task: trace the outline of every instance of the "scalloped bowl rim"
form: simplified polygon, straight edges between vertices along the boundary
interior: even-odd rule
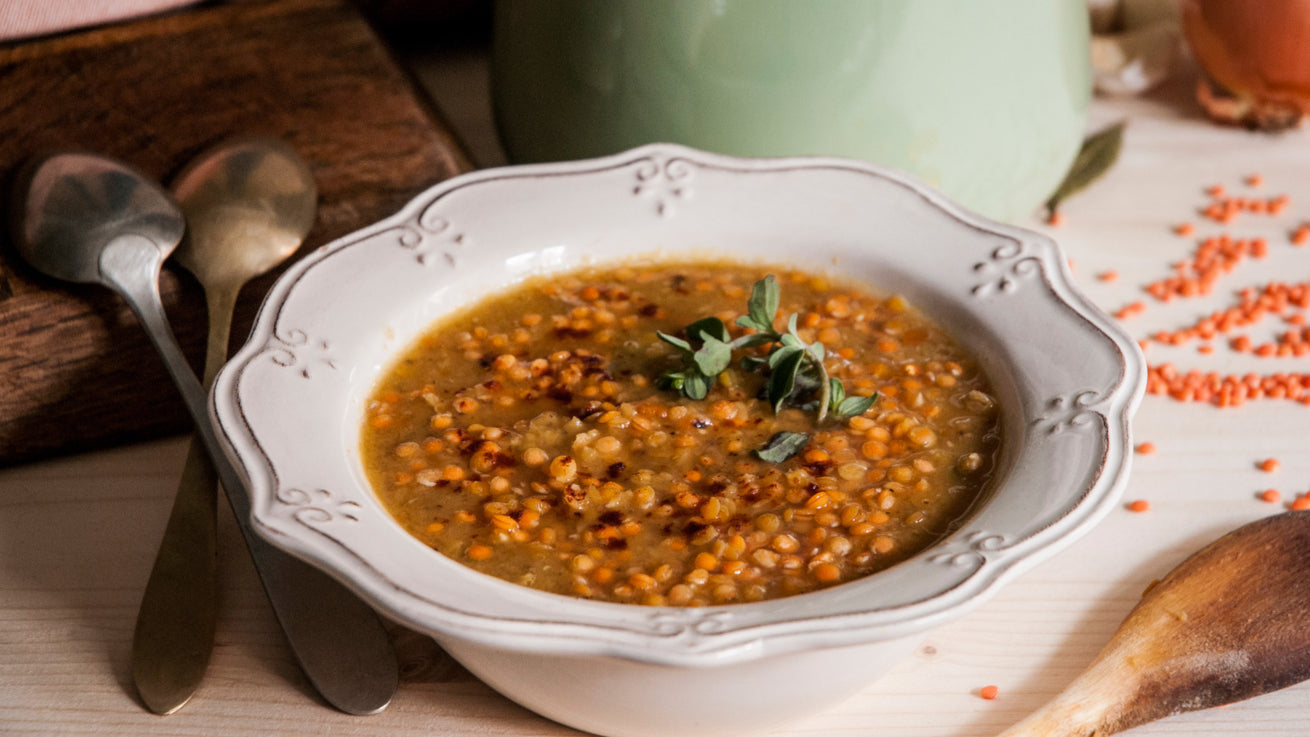
[[[1114,506],[1127,480],[1131,457],[1129,420],[1144,392],[1144,361],[1135,342],[1075,289],[1059,246],[1042,235],[988,220],[964,210],[906,174],[863,162],[817,157],[742,159],[666,144],[653,144],[599,159],[482,170],[432,186],[390,217],[320,248],[291,266],[266,297],[248,341],[219,374],[211,396],[211,412],[232,459],[249,482],[253,525],[268,541],[326,570],[384,613],[424,632],[499,648],[547,653],[612,656],[665,665],[721,665],[810,648],[860,644],[916,633],[964,613],[1012,577],[1087,531]],[[635,254],[742,254],[738,244],[723,250],[686,243],[701,234],[730,241],[738,231],[761,239],[765,262],[901,276],[930,268],[889,247],[856,253],[850,243],[880,214],[896,216],[875,222],[922,238],[933,258],[961,267],[941,284],[932,274],[905,281],[936,319],[962,320],[965,340],[1001,383],[1005,447],[994,494],[956,532],[913,558],[877,574],[825,590],[772,601],[686,609],[595,602],[542,592],[485,576],[425,548],[388,517],[369,489],[351,449],[363,397],[392,357],[441,313],[529,276],[619,257],[608,253],[631,237]],[[352,299],[337,296],[353,278],[367,283],[360,290],[397,303],[382,309],[383,323],[409,301],[423,305],[402,329],[357,315]],[[816,246],[801,255],[782,241],[801,232],[802,208],[839,220],[812,223]],[[408,281],[391,296],[374,271]],[[514,212],[536,215],[535,225],[498,222]],[[1051,452],[1074,456],[1074,469],[1054,468]],[[365,359],[334,366],[332,350]],[[330,334],[342,322],[341,334],[321,339],[295,319]],[[1035,517],[1028,520],[1019,493],[1031,494]],[[1071,362],[1057,354],[1075,348],[1087,354]],[[430,294],[408,268],[433,279]],[[1050,484],[1066,487],[1052,491],[1012,487]],[[539,249],[523,248],[540,234]]]

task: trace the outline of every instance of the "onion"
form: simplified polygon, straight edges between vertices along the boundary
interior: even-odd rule
[[[1310,112],[1310,0],[1267,0],[1258,3],[1236,2],[1232,0],[1181,0],[1181,18],[1184,35],[1196,59],[1206,76],[1198,85],[1198,100],[1210,116],[1219,121],[1264,130],[1274,130],[1298,126]]]

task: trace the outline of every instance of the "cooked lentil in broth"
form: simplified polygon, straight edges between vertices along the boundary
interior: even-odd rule
[[[752,285],[769,271],[743,265],[684,263],[591,270],[531,281],[440,322],[391,368],[368,402],[361,448],[368,477],[391,514],[422,543],[476,570],[536,589],[599,600],[677,606],[720,604],[791,596],[868,575],[912,555],[946,533],[978,497],[995,463],[998,417],[990,387],[974,359],[899,296],[880,297],[809,274],[774,270],[781,284],[780,325],[794,311],[802,339],[824,343],[827,369],[853,395],[879,397],[863,415],[815,424],[815,412],[788,408],[776,414],[761,393],[766,377],[741,367],[736,357],[702,401],[655,387],[655,376],[681,365],[677,349],[655,338],[711,314],[730,325],[745,312]],[[752,452],[781,430],[809,433],[810,441],[796,456],[777,464],[761,460]]]

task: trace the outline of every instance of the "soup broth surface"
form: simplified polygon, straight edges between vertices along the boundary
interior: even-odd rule
[[[585,598],[652,605],[696,606],[792,596],[865,576],[911,556],[948,532],[978,498],[990,477],[997,451],[998,415],[990,386],[977,363],[946,334],[897,295],[879,295],[812,274],[725,263],[682,263],[596,269],[532,280],[439,322],[391,367],[369,400],[361,444],[366,473],[384,506],[411,534],[438,552],[481,572],[536,589]],[[802,341],[823,343],[825,368],[853,396],[877,396],[866,412],[818,421],[814,408],[789,406],[777,412],[765,395],[769,371],[742,365],[742,357],[766,357],[770,345],[738,350],[702,400],[657,385],[661,374],[685,368],[680,350],[657,338],[657,331],[686,338],[682,328],[708,315],[721,318],[734,338],[747,332],[733,323],[746,312],[753,284],[772,272],[782,288],[775,328],[784,333],[791,314]],[[809,440],[787,460],[765,460],[756,453],[781,432],[804,433]]]

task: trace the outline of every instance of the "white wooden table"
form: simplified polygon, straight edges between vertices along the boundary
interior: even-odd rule
[[[173,717],[153,717],[139,706],[130,683],[128,658],[135,613],[184,459],[186,440],[172,439],[0,471],[0,735],[387,735],[575,735],[506,701],[451,662],[425,638],[402,632],[403,684],[392,706],[379,716],[346,717],[318,701],[296,667],[263,598],[230,518],[223,519],[222,606],[217,645],[206,680],[194,701]],[[1138,456],[1124,500],[1148,499],[1152,511],[1138,514],[1119,507],[1093,532],[1012,583],[970,615],[930,633],[918,653],[848,702],[778,731],[782,735],[867,735],[981,737],[996,733],[1053,695],[1089,661],[1148,584],[1199,547],[1235,526],[1282,509],[1257,499],[1257,492],[1276,487],[1286,499],[1310,489],[1310,406],[1266,399],[1233,410],[1148,395],[1134,423],[1136,439],[1155,443],[1158,452]],[[1291,247],[1287,232],[1310,218],[1310,131],[1273,136],[1217,127],[1200,117],[1185,79],[1142,100],[1096,101],[1092,125],[1128,119],[1124,156],[1109,176],[1064,207],[1065,224],[1049,231],[1066,247],[1081,287],[1108,312],[1145,297],[1142,285],[1169,274],[1171,263],[1189,258],[1197,240],[1173,235],[1171,225],[1192,221],[1201,235],[1221,232],[1268,238],[1269,257],[1241,264],[1210,297],[1155,305],[1124,324],[1139,339],[1230,304],[1232,291],[1271,280],[1310,281],[1310,250]],[[483,166],[501,161],[491,128],[484,57],[477,53],[435,53],[415,61],[421,77]],[[1142,727],[1133,734],[1305,736],[1310,718],[1310,683],[1231,707],[1182,716]],[[1310,371],[1310,360],[1241,357],[1219,341],[1209,356],[1187,347],[1149,346],[1149,360],[1224,372]],[[1248,215],[1225,227],[1197,216],[1212,183],[1236,193],[1289,194],[1292,205],[1278,217]],[[1269,456],[1281,460],[1281,470],[1265,474],[1255,464]],[[1000,698],[985,701],[977,693],[985,685],[999,686]],[[1269,320],[1253,333],[1257,340],[1281,327]],[[1258,172],[1266,183],[1249,189],[1243,178]],[[1111,269],[1119,274],[1112,282],[1097,277]]]

